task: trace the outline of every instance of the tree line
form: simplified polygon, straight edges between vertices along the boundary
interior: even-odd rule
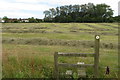
[[[41,19],[35,18],[33,17],[24,19],[20,18],[19,19],[15,18],[9,18],[6,16],[5,16],[1,19],[4,20],[5,23],[36,23],[43,22],[43,20]]]
[[[44,17],[43,19],[35,18],[33,17],[24,19],[18,18],[20,19],[11,18],[7,18],[9,17],[5,16],[1,19],[5,21],[3,22],[10,23],[8,22],[13,23],[27,23],[25,22],[29,23],[33,23],[48,22],[56,22],[61,23],[76,22],[85,23],[83,22],[92,23],[107,22],[116,22],[120,21],[120,16],[117,16],[113,17],[113,11],[111,7],[109,5],[105,4],[98,4],[94,5],[93,3],[87,3],[89,4],[75,5],[67,5],[54,8],[50,8],[49,10],[46,10],[43,12],[45,16]]]
[[[109,5],[105,4],[98,4],[94,5],[93,3],[87,3],[89,4],[75,5],[67,5],[54,8],[52,8],[48,10],[46,10],[43,12],[45,16],[44,18],[44,22],[58,22],[62,23],[73,22],[90,22],[88,23],[95,22],[114,22],[118,21],[120,17],[116,16],[117,17],[113,17],[113,11]]]

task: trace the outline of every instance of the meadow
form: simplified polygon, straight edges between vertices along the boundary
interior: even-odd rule
[[[53,78],[54,76],[54,53],[57,52],[86,53],[94,53],[94,36],[96,35],[100,35],[100,54],[99,73],[100,73],[99,77],[102,78],[117,78],[118,64],[118,50],[117,45],[118,47],[118,24],[116,23],[2,23],[2,38],[3,54],[2,52],[3,58],[2,56],[3,62],[3,78]],[[75,63],[84,61],[86,63],[93,63],[93,58],[79,58],[75,57],[71,58],[63,58],[65,57],[59,59],[61,60],[59,61],[64,62]],[[93,75],[93,69],[89,68],[86,69],[88,77],[92,77]],[[105,72],[106,66],[109,66],[110,70],[110,74],[106,76]],[[61,68],[61,72],[64,71],[62,72],[66,71]],[[73,76],[76,77],[76,75]]]

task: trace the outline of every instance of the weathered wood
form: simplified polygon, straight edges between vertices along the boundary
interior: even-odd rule
[[[58,52],[58,56],[71,56],[74,57],[72,56],[77,57],[94,57],[95,53],[66,53]]]
[[[79,78],[83,78],[86,77],[86,72],[84,67],[80,68],[79,67],[77,71]],[[77,64],[84,64],[84,62],[77,62]]]
[[[63,63],[58,63],[58,66],[67,67],[79,67],[77,68],[82,67],[93,67],[95,65],[93,64],[75,64]]]
[[[54,55],[54,69],[55,67],[54,75],[57,80],[59,80],[59,76],[58,63],[58,52],[55,52]]]
[[[80,68],[77,72],[79,77],[86,77],[86,71],[84,69],[80,70]]]
[[[101,36],[97,35],[95,37],[95,50],[94,63],[95,67],[94,65],[94,74],[95,78],[98,78],[98,74],[99,76],[98,72],[98,68],[99,64],[98,66],[99,62],[99,41],[100,37]]]

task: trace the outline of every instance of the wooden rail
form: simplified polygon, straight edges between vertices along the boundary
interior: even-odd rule
[[[69,67],[93,67],[95,65],[93,64],[74,64],[62,63],[58,63],[58,66]]]
[[[99,62],[99,43],[100,39],[99,41],[100,37],[99,35],[95,35],[95,53],[69,53],[55,52],[54,57],[55,71],[55,78],[58,80],[59,80],[59,66],[66,67],[93,67],[94,69],[94,74],[95,78],[98,78],[98,74],[99,76],[98,72],[98,68],[99,64],[98,66]],[[58,63],[58,57],[60,57],[61,56],[75,57],[94,57],[94,64],[74,64],[62,63]]]
[[[64,53],[58,52],[58,56],[66,56],[79,57],[94,57],[95,53]]]

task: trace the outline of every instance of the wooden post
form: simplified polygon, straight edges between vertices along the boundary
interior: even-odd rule
[[[98,67],[99,61],[99,46],[100,36],[99,35],[95,35],[95,50],[94,63],[94,77],[97,78],[98,78],[99,75],[98,70],[99,65]]]
[[[54,55],[54,66],[55,70],[54,68],[55,72],[54,70],[54,76],[56,80],[59,80],[59,76],[58,65],[58,52],[55,52]]]

